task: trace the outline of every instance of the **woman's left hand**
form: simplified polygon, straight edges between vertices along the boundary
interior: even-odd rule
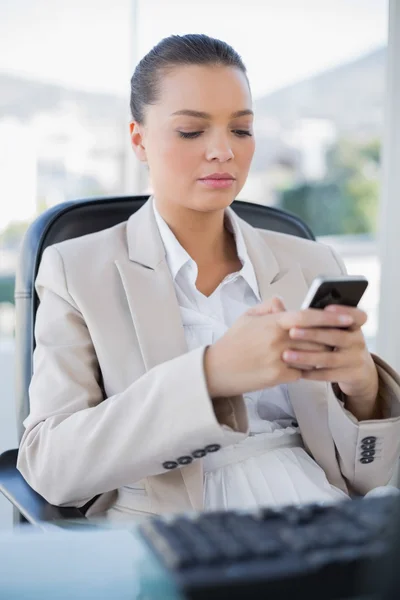
[[[378,391],[379,383],[377,370],[371,355],[367,348],[361,328],[367,320],[367,315],[360,309],[341,306],[331,305],[325,311],[352,316],[353,323],[348,329],[344,329],[316,326],[313,311],[307,310],[303,311],[302,323],[289,328],[289,335],[292,339],[313,342],[326,345],[332,349],[323,352],[293,351],[285,352],[283,356],[284,361],[294,366],[299,365],[304,365],[312,368],[303,372],[303,378],[316,381],[327,381],[337,383],[340,389],[346,396],[345,407],[360,420],[380,418],[380,408],[378,404]]]

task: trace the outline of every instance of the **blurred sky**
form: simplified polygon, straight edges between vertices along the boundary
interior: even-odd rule
[[[137,0],[137,29],[135,35],[132,14],[133,0],[0,0],[0,71],[13,72],[82,89],[107,91],[121,95],[128,93],[131,70],[137,59],[144,55],[161,38],[173,33],[203,32],[225,40],[237,49],[246,62],[255,97],[356,57],[387,43],[388,0]]]

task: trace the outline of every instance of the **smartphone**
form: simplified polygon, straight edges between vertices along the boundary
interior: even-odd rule
[[[335,277],[318,277],[313,281],[309,290],[302,304],[301,309],[313,308],[322,309],[331,304],[342,305],[356,307],[361,299],[368,285],[367,279],[362,276],[346,276]]]

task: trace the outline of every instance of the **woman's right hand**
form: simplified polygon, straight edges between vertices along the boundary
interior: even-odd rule
[[[290,349],[317,351],[326,351],[326,346],[302,341],[296,341],[290,338],[288,330],[280,324],[280,318],[285,310],[283,303],[277,296],[268,301],[263,303],[249,310],[237,320],[225,335],[207,349],[205,355],[205,373],[209,393],[211,398],[233,396],[261,389],[295,381],[301,378],[302,372],[300,365],[295,368],[285,363],[282,359],[283,352]]]

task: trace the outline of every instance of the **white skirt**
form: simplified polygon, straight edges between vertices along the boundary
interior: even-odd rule
[[[346,493],[330,484],[323,470],[305,451],[300,433],[293,427],[282,428],[251,435],[239,444],[222,448],[217,452],[208,454],[203,460],[204,474],[204,510],[250,509],[259,507],[314,503],[330,504],[349,498]],[[144,489],[119,490],[118,501],[103,515],[93,515],[93,519],[105,518],[114,522],[129,520],[139,522],[155,514],[149,512],[149,500]],[[399,494],[399,490],[391,486],[377,487],[369,492],[367,496]],[[135,511],[129,505],[131,496],[135,497]]]
[[[204,457],[204,510],[249,509],[261,506],[277,506],[310,503],[331,503],[350,498],[345,492],[331,485],[327,479],[324,471],[306,452],[297,429],[290,427],[284,429],[278,429],[270,433],[261,433],[250,436],[237,445],[227,447]]]

